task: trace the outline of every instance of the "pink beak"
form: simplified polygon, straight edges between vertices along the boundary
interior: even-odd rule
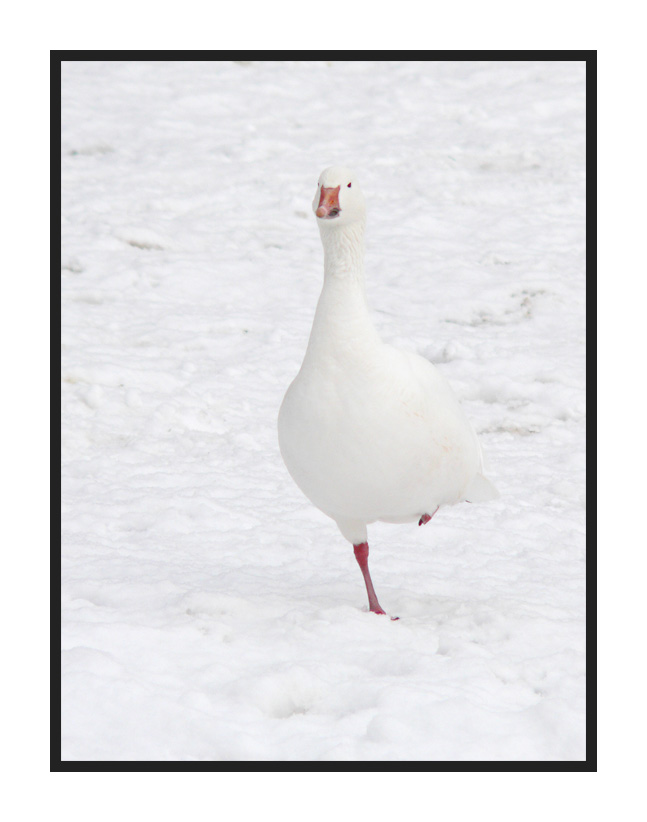
[[[339,204],[339,196],[340,186],[333,188],[325,188],[322,186],[320,194],[320,201],[315,213],[318,218],[332,218],[338,216],[341,210]]]

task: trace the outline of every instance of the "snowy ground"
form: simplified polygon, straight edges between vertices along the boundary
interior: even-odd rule
[[[584,65],[577,63],[65,63],[63,67],[63,321],[63,751],[64,760],[579,760],[584,758]],[[284,391],[300,365],[322,279],[322,251],[310,205],[320,170],[335,162],[356,168],[368,201],[367,286],[377,325],[386,340],[426,355],[446,373],[480,434],[500,501],[443,509],[427,527],[376,525],[369,529],[372,574],[380,600],[397,622],[367,613],[363,581],[348,542],[295,488],[277,452],[276,417]]]

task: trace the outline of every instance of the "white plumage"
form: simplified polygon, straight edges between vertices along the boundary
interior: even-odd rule
[[[321,173],[313,205],[324,249],[324,280],[305,357],[300,370],[286,393],[278,416],[279,448],[292,478],[313,504],[336,521],[342,534],[355,546],[355,553],[367,583],[370,609],[382,614],[368,574],[367,525],[377,520],[389,522],[427,521],[440,506],[466,501],[484,501],[498,496],[494,486],[483,475],[482,455],[476,434],[444,376],[427,360],[417,355],[402,351],[382,342],[370,318],[365,296],[364,257],[365,202],[355,174],[347,168],[331,167]]]

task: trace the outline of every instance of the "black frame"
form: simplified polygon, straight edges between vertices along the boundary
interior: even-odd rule
[[[588,183],[586,203],[587,321],[595,317],[597,307],[596,236],[597,203],[596,199],[597,177],[597,50],[479,51],[389,51],[333,52],[217,51],[50,51],[51,136],[51,272],[52,294],[58,296],[58,312],[53,298],[51,312],[51,373],[60,377],[52,381],[51,418],[52,459],[60,471],[51,474],[51,529],[53,536],[51,548],[51,683],[50,772],[303,772],[357,772],[380,771],[438,772],[597,772],[597,684],[594,674],[587,679],[587,730],[586,759],[582,761],[467,761],[427,762],[423,761],[375,762],[299,762],[265,761],[261,762],[65,761],[61,760],[61,672],[60,653],[61,509],[60,464],[61,428],[60,359],[55,356],[61,337],[60,231],[61,145],[61,62],[67,61],[105,59],[120,60],[145,58],[149,60],[180,59],[272,59],[276,57],[307,60],[338,59],[384,60],[393,57],[415,60],[489,60],[582,61],[586,63],[586,162]],[[592,549],[587,564],[587,659],[590,672],[596,671],[597,609],[596,603],[597,555]],[[595,461],[596,414],[595,403],[590,403],[586,456],[591,452]],[[592,547],[596,532],[596,507],[594,503],[587,511],[587,540]],[[596,396],[595,355],[587,364],[587,395]],[[589,465],[586,482],[595,488],[594,469]],[[596,336],[594,331],[587,341],[588,352],[595,350]]]

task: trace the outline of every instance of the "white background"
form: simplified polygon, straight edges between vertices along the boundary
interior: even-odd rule
[[[601,47],[600,73],[601,123],[600,219],[605,228],[600,251],[600,373],[606,382],[601,404],[600,498],[601,586],[601,669],[600,774],[583,783],[566,775],[549,778],[554,790],[537,789],[535,775],[493,778],[488,774],[469,776],[473,790],[464,791],[462,775],[416,778],[367,776],[360,781],[350,775],[340,787],[348,814],[378,807],[382,813],[400,813],[406,798],[433,794],[433,810],[465,817],[494,807],[498,817],[518,818],[518,807],[533,795],[525,816],[536,820],[560,807],[583,813],[616,810],[619,795],[628,802],[637,787],[634,713],[639,695],[641,654],[633,629],[640,617],[644,562],[640,548],[640,476],[631,443],[639,425],[641,382],[635,379],[637,365],[633,353],[644,348],[644,283],[635,273],[644,255],[637,242],[642,233],[640,180],[644,180],[639,76],[643,68],[631,29],[614,36],[616,5],[609,20],[581,12],[579,3],[566,10],[560,2],[535,19],[530,34],[524,25],[525,47]],[[42,550],[36,563],[32,552],[47,544],[47,471],[34,469],[43,465],[47,451],[47,410],[42,398],[47,380],[47,287],[34,288],[32,276],[16,276],[4,282],[11,299],[4,302],[3,348],[20,339],[20,357],[7,358],[7,384],[22,386],[21,401],[6,409],[9,457],[7,464],[16,493],[10,496],[7,539],[16,549],[7,555],[7,578],[14,582],[4,600],[5,625],[19,614],[19,628],[8,633],[8,657],[21,659],[20,675],[9,680],[6,701],[14,706],[8,721],[5,770],[13,769],[12,789],[35,810],[64,802],[69,818],[85,818],[104,777],[83,775],[48,777],[47,708],[48,584]],[[84,17],[56,9],[38,32],[30,31],[29,52],[23,42],[4,53],[22,68],[9,88],[6,103],[16,127],[4,131],[12,156],[21,160],[10,165],[7,187],[14,196],[3,203],[4,223],[11,226],[14,241],[8,247],[11,271],[25,271],[25,248],[33,249],[30,261],[44,272],[48,267],[46,198],[33,196],[46,190],[48,178],[47,153],[48,47],[74,47],[84,42]],[[217,783],[220,805],[236,800],[242,815],[282,804],[284,816],[297,818],[309,804],[318,775],[292,780],[289,800],[284,785],[268,774],[252,799],[243,787],[248,777],[201,780],[155,775],[115,778],[125,787],[134,815],[139,806],[163,819],[188,811],[192,801],[204,808]],[[459,9],[460,23],[447,17],[440,21],[426,46],[519,45],[514,21],[491,20],[490,8],[468,18]],[[93,807],[99,820],[123,811],[123,794],[103,792],[101,807]],[[100,28],[111,44],[130,45],[121,39],[123,14],[117,14]],[[325,798],[319,792],[313,818],[326,818],[334,808],[339,814],[339,794]],[[148,29],[147,10],[138,16],[129,8],[130,31]],[[318,47],[325,24],[321,22],[303,37],[303,44]],[[617,397],[624,403],[626,425],[617,428]],[[11,309],[15,304],[31,306],[33,322]],[[248,26],[240,26],[239,42],[255,45]],[[638,505],[624,490],[631,483]],[[394,30],[391,18],[383,32]],[[553,25],[559,8],[560,26]]]

